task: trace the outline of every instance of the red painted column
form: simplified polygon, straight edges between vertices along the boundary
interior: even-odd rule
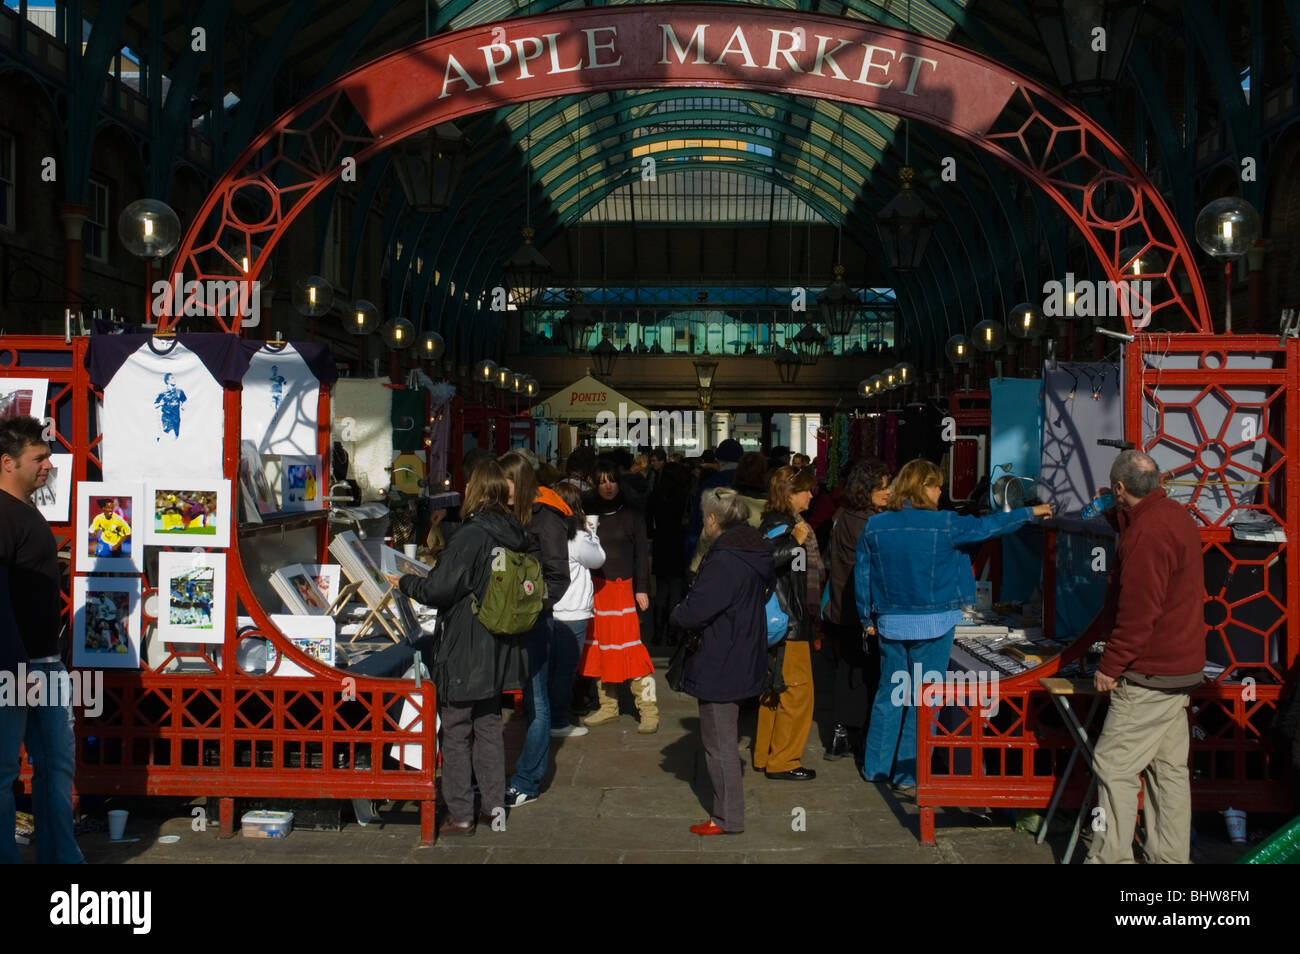
[[[65,232],[65,251],[64,270],[65,306],[75,312],[80,311],[84,305],[81,290],[83,247],[83,227],[90,210],[87,206],[64,202],[59,209]]]

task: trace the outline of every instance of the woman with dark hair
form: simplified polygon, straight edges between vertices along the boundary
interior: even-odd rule
[[[653,642],[663,642],[669,638],[669,613],[684,597],[685,560],[683,552],[685,537],[685,519],[690,500],[688,475],[683,465],[672,463],[663,465],[650,497],[647,519],[655,584],[653,603]]]
[[[887,511],[870,518],[857,544],[854,587],[859,619],[864,629],[880,632],[880,679],[870,716],[862,773],[869,782],[888,782],[900,790],[916,786],[916,710],[910,702],[919,689],[911,684],[916,672],[946,671],[962,606],[976,601],[971,560],[961,547],[1012,532],[1035,517],[1051,517],[1050,503],[977,518],[937,509],[943,482],[938,466],[920,458],[903,465],[892,485]],[[902,706],[893,699],[896,692],[907,688]]]
[[[643,515],[628,505],[622,491],[620,469],[614,461],[604,457],[597,463],[595,492],[583,501],[586,512],[599,518],[598,535],[606,556],[603,567],[593,572],[593,617],[580,666],[580,675],[598,678],[599,709],[582,720],[585,726],[598,726],[618,719],[617,687],[629,679],[639,713],[639,734],[649,734],[658,731],[659,721],[653,662],[641,640],[638,612],[649,608],[649,555]]]
[[[870,458],[856,462],[850,469],[841,491],[842,506],[835,514],[829,540],[829,597],[823,614],[826,645],[835,669],[832,693],[833,732],[824,757],[830,761],[858,751],[869,707],[879,680],[878,648],[875,635],[867,636],[858,618],[853,575],[858,540],[869,518],[883,510],[889,498],[889,474],[883,462]]]
[[[430,665],[442,727],[442,790],[449,812],[439,828],[439,834],[473,834],[475,827],[473,778],[477,779],[481,797],[479,819],[489,824],[501,819],[505,806],[505,761],[499,698],[502,691],[520,685],[520,670],[526,668],[523,645],[519,638],[495,636],[480,623],[473,605],[486,592],[495,550],[505,549],[537,555],[535,545],[509,508],[510,488],[504,473],[495,460],[480,461],[470,473],[461,510],[464,520],[428,576],[404,575],[398,580],[401,593],[424,604],[438,608],[443,632],[432,651]]]
[[[799,516],[809,505],[817,480],[810,468],[799,470],[784,465],[771,474],[767,504],[759,531],[774,543],[774,557],[777,569],[775,591],[789,621],[786,637],[776,648],[772,666],[772,689],[760,699],[753,765],[772,779],[812,780],[816,772],[801,766],[802,754],[811,728],[814,700],[810,645],[815,636],[815,614],[819,605],[821,571],[810,526]]]
[[[579,492],[573,484],[561,483],[555,490],[573,512],[567,521],[569,537],[567,542],[570,582],[564,596],[553,607],[554,621],[550,677],[551,737],[575,737],[587,734],[588,728],[570,725],[571,702],[578,665],[593,612],[593,589],[591,571],[599,568],[605,563],[605,554],[598,538],[595,518],[588,518],[583,509]]]
[[[682,690],[698,699],[702,742],[714,797],[710,820],[689,829],[699,835],[735,834],[744,830],[744,806],[741,767],[737,758],[739,705],[761,691],[766,675],[765,603],[776,573],[771,548],[760,532],[748,524],[748,509],[733,488],[711,488],[702,494],[703,533],[714,540],[686,599],[673,610],[673,622],[682,629],[699,631],[699,646],[683,663]]]
[[[539,487],[530,461],[517,451],[501,457],[500,463],[510,488],[509,505],[541,554],[542,572],[546,587],[542,610],[534,626],[525,636],[529,665],[529,679],[523,692],[527,727],[522,749],[505,795],[507,808],[518,807],[537,798],[549,761],[551,719],[549,706],[550,684],[549,664],[554,635],[553,606],[566,592],[570,581],[567,543],[569,534],[566,519],[572,511],[551,488]]]

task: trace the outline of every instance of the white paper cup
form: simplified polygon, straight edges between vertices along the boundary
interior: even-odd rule
[[[1230,840],[1233,844],[1245,844],[1247,839],[1247,825],[1246,820],[1247,816],[1245,811],[1230,808],[1223,811]]]
[[[417,544],[407,543],[404,547],[405,556],[410,559],[415,560],[417,557]]]
[[[115,841],[119,841],[124,838],[125,828],[129,814],[127,810],[112,810],[108,812],[109,835],[111,840]]]

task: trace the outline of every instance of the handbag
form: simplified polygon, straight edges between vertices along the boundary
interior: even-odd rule
[[[687,658],[699,648],[701,640],[701,633],[696,630],[690,630],[683,633],[674,652],[664,677],[666,682],[670,689],[676,692],[681,692],[684,675],[684,665]]]
[[[767,646],[770,648],[776,645],[785,637],[789,627],[789,616],[782,607],[774,587],[772,587],[765,605],[766,634]],[[775,527],[767,535],[769,539],[774,539],[786,532],[784,527]]]

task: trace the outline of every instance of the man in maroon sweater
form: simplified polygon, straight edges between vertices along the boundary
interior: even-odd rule
[[[1204,581],[1201,540],[1193,518],[1183,506],[1165,497],[1156,463],[1146,453],[1122,451],[1110,469],[1112,491],[1119,509],[1114,518],[1120,536],[1107,599],[1112,629],[1094,682],[1097,691],[1110,693],[1110,708],[1095,750],[1094,768],[1099,784],[1100,828],[1092,839],[1087,863],[1134,863],[1132,845],[1141,776],[1145,783],[1146,859],[1152,863],[1188,863],[1190,847],[1189,727],[1186,713],[1190,690],[1202,682],[1205,662]]]

